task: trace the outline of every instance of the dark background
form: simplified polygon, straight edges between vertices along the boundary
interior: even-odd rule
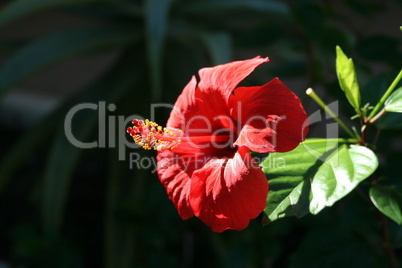
[[[299,0],[291,1],[247,0],[224,1],[184,0],[118,0],[112,1],[90,0],[16,1],[3,1],[0,11],[0,157],[0,267],[295,267],[390,267],[388,253],[391,249],[401,259],[402,229],[393,222],[385,220],[392,248],[384,248],[384,219],[358,190],[316,216],[280,219],[262,228],[259,219],[253,220],[245,231],[226,231],[221,234],[213,233],[197,219],[181,220],[154,173],[145,169],[130,168],[129,153],[139,153],[147,160],[156,153],[125,148],[126,161],[119,161],[123,153],[115,146],[131,141],[125,134],[126,125],[123,121],[135,115],[150,117],[150,104],[173,103],[193,74],[203,67],[260,56],[270,56],[270,62],[258,68],[243,84],[259,86],[277,76],[299,96],[309,114],[318,110],[317,105],[305,96],[304,91],[312,86],[326,102],[338,100],[345,119],[353,115],[337,83],[335,69],[335,46],[340,45],[345,53],[354,60],[365,103],[380,95],[401,67],[402,57],[401,45],[402,2],[397,0],[370,1],[356,0],[329,1]],[[67,112],[78,103],[116,104],[116,110],[106,110],[106,141],[105,148],[79,149],[69,143],[64,134],[64,122]],[[399,119],[390,127],[384,127],[382,135],[386,142],[378,143],[381,167],[392,180],[402,180],[399,170],[402,144]],[[100,123],[97,111],[87,109],[77,113],[73,120],[73,134],[81,141],[97,141]],[[325,122],[311,126],[309,137],[325,137]],[[155,117],[162,126],[169,111],[160,108]],[[120,133],[125,139],[118,139]]]

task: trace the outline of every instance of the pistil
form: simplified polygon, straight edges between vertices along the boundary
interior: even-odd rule
[[[132,120],[133,127],[128,127],[127,132],[132,136],[135,143],[143,147],[144,149],[149,150],[153,149],[156,150],[173,149],[182,142],[183,134],[182,130],[175,130],[171,129],[163,128],[154,122],[147,119],[145,121],[136,119]]]

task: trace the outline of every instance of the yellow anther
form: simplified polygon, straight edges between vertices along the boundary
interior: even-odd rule
[[[145,121],[136,119],[132,121],[134,127],[128,127],[127,132],[133,137],[133,141],[147,150],[155,149],[156,150],[172,149],[181,143],[181,139],[178,139],[176,136],[182,137],[183,133],[181,130],[174,130],[163,128],[154,122],[150,121],[147,118]]]

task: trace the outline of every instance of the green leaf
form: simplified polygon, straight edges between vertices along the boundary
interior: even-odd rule
[[[370,194],[370,198],[373,203],[377,208],[379,210],[385,215],[400,225],[402,225],[402,214],[401,210],[402,206],[402,195],[401,193],[402,189],[398,188],[394,186],[380,186],[376,185],[376,186],[371,187],[369,194]]]
[[[359,183],[371,175],[378,166],[378,161],[376,156],[371,150],[366,147],[353,145],[347,146],[342,144],[338,150],[331,153],[326,157],[325,162],[318,169],[314,175],[311,185],[313,197],[310,204],[310,212],[317,215],[325,206],[329,207],[352,191]]]
[[[336,143],[327,143],[324,141],[317,141],[310,139],[300,144],[297,148],[290,152],[286,153],[271,153],[261,164],[262,169],[267,176],[269,182],[270,190],[268,195],[267,206],[264,211],[268,217],[269,221],[273,221],[283,217],[294,216],[301,217],[309,213],[309,207],[311,187],[309,181],[309,173],[312,173],[311,169],[315,164],[327,151],[334,150],[338,144]],[[311,154],[307,149],[311,149]],[[299,161],[303,158],[303,162]]]
[[[160,101],[162,97],[162,72],[164,41],[165,41],[166,31],[168,20],[168,15],[172,0],[145,0],[145,26],[147,45],[148,57],[150,73],[150,82],[152,90],[153,100],[156,101]]]
[[[347,58],[347,57],[339,46],[336,47],[336,69],[339,83],[341,88],[344,92],[349,102],[358,113],[360,110],[360,101],[361,103],[360,97],[359,84],[358,86],[357,78],[354,66],[352,59]]]
[[[125,27],[118,27],[100,26],[83,27],[64,30],[37,40],[23,48],[4,63],[0,69],[0,97],[4,95],[13,86],[27,78],[29,76],[66,58],[85,52],[109,48],[118,48],[123,47],[135,41],[136,37],[132,29]]]
[[[341,144],[329,140],[321,139],[309,139],[299,145],[295,150],[285,153],[272,153],[261,164],[264,172],[269,180],[270,190],[268,195],[267,206],[264,211],[268,218],[268,222],[276,220],[283,217],[292,216],[302,217],[308,213],[317,214],[326,206],[331,206],[350,192],[363,180],[373,173],[378,165],[377,157],[370,149],[361,146]]]
[[[39,0],[19,0],[15,1],[11,1],[7,6],[3,7],[0,13],[0,27],[2,27],[9,23],[31,14],[50,9],[65,7],[70,7],[70,6],[87,4],[92,3],[99,3],[99,0]],[[106,0],[103,1],[106,2]]]
[[[401,87],[397,89],[388,97],[384,104],[384,109],[389,112],[393,112],[402,113],[402,87]]]

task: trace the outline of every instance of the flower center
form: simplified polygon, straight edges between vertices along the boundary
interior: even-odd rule
[[[227,132],[220,132],[221,135],[184,135],[183,130],[172,128],[163,128],[154,122],[147,119],[143,120],[134,119],[132,122],[133,126],[127,128],[127,132],[132,136],[135,143],[147,150],[155,149],[156,150],[175,149],[179,144],[183,145],[175,152],[192,152],[203,151],[207,149],[213,149],[218,150],[225,149],[225,151],[235,148],[232,145],[234,141],[231,141],[232,135]]]
[[[182,142],[183,133],[182,130],[174,130],[163,128],[154,122],[150,121],[147,118],[144,122],[143,120],[134,119],[132,121],[133,127],[128,127],[127,132],[132,136],[135,143],[143,147],[144,149],[148,150],[155,149],[153,150],[173,149]]]

